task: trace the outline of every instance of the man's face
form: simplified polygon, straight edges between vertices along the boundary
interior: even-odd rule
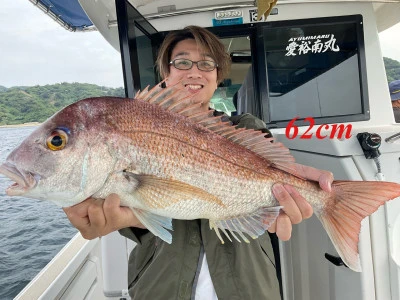
[[[171,65],[169,68],[170,73],[166,82],[167,86],[180,82],[189,93],[194,94],[193,98],[191,98],[191,103],[202,103],[202,107],[208,110],[209,102],[217,87],[217,68],[211,71],[205,71],[199,70],[196,64],[193,64],[192,68],[188,70],[180,70]],[[178,59],[188,59],[195,62],[203,60],[214,61],[208,53],[199,48],[194,39],[187,39],[177,43],[172,52],[171,57],[171,61]]]

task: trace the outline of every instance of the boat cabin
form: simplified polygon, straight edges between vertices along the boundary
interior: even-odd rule
[[[279,0],[267,18],[257,19],[257,7],[254,1],[220,0],[188,1],[144,0],[81,0],[71,1],[75,14],[68,19],[56,1],[32,1],[67,29],[74,31],[98,30],[109,43],[120,53],[126,96],[134,99],[135,92],[160,81],[155,65],[156,54],[162,40],[168,32],[190,25],[203,26],[219,36],[231,58],[232,64],[229,76],[220,84],[211,101],[213,108],[229,114],[251,113],[262,119],[277,139],[285,144],[299,163],[332,171],[336,179],[357,180],[382,180],[400,182],[400,142],[396,142],[400,127],[394,120],[378,34],[382,31],[400,22],[400,0],[365,1]],[[353,272],[343,264],[319,221],[314,217],[294,227],[292,238],[287,242],[278,242],[277,263],[280,269],[282,294],[285,300],[331,299],[393,300],[400,299],[400,201],[390,201],[363,222],[359,246],[363,273]],[[136,245],[115,233],[97,240],[85,241],[78,235],[63,250],[21,293],[16,299],[27,299],[33,297],[71,299],[100,299],[127,298],[127,260],[130,250]],[[377,142],[369,148],[365,146],[371,140]],[[74,25],[71,19],[80,20]]]

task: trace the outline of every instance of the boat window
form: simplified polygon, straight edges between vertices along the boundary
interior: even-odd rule
[[[327,18],[326,22],[305,24],[286,26],[263,27],[263,32],[268,88],[268,106],[269,122],[276,122],[288,121],[296,117],[305,118],[310,116],[316,119],[330,117],[359,115],[365,113],[361,83],[362,78],[360,66],[360,34],[358,30],[360,24],[354,21],[350,22],[332,22],[332,18]]]
[[[158,82],[157,74],[155,68],[156,63],[155,62],[155,57],[153,53],[153,49],[152,42],[149,36],[144,33],[141,29],[136,26],[134,26],[135,35],[136,39],[139,72],[140,82],[140,88],[143,89],[148,85],[153,86]]]
[[[210,102],[210,107],[219,111],[225,112],[229,115],[236,113],[237,99],[239,91],[246,77],[246,75],[252,68],[251,64],[250,41],[250,37],[244,36],[245,37],[223,38],[220,39],[224,45],[226,50],[230,55],[231,59],[231,68],[228,76],[219,86],[215,92]]]
[[[121,57],[123,66],[125,93],[127,97],[133,98],[135,94],[138,90],[142,90],[148,85],[152,86],[159,82],[155,68],[155,59],[158,46],[161,42],[162,38],[154,27],[126,0],[116,0],[116,10],[118,22],[118,32],[119,36]]]

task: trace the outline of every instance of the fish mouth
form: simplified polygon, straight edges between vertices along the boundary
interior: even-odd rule
[[[16,166],[8,162],[0,165],[0,173],[4,175],[15,182],[15,183],[10,186],[6,189],[6,194],[10,196],[19,196],[25,194],[29,190],[35,187],[37,183],[40,176],[31,173],[27,171],[18,169]]]

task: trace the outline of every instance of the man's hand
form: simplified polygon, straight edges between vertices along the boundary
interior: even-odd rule
[[[272,189],[273,193],[275,197],[283,208],[283,209],[275,222],[270,227],[267,231],[274,233],[275,231],[279,239],[286,241],[290,239],[292,230],[292,224],[298,224],[303,220],[311,217],[313,213],[313,209],[306,199],[300,195],[296,189],[289,185],[275,184]],[[333,175],[331,172],[320,170],[314,168],[296,164],[296,167],[298,174],[309,180],[318,181],[321,188],[327,192],[331,192],[331,184],[334,180]]]
[[[82,202],[71,207],[67,207],[63,209],[71,223],[79,230],[85,239],[93,239],[123,228],[130,227],[135,227],[144,228],[133,213],[132,209],[128,207],[120,207],[120,199],[117,194],[112,194],[104,199],[89,198]]]

